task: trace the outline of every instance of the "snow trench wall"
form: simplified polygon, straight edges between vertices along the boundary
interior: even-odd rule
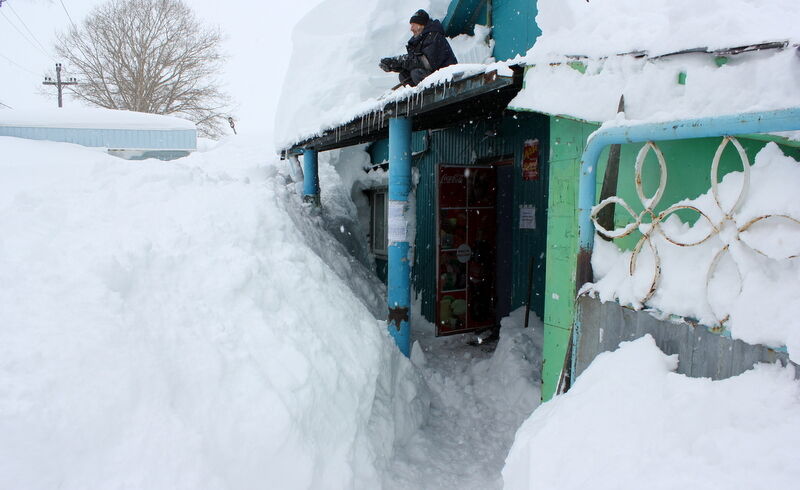
[[[615,302],[603,302],[594,298],[583,296],[578,299],[578,313],[581,327],[574,372],[578,377],[600,353],[616,350],[621,342],[630,341],[650,334],[663,352],[669,355],[679,354],[679,363],[677,372],[692,377],[706,377],[718,380],[736,376],[752,368],[754,364],[761,362],[791,364],[795,369],[795,377],[800,379],[800,366],[790,361],[787,353],[773,350],[761,345],[753,345],[715,333],[703,326],[658,319],[646,312],[623,307]]]

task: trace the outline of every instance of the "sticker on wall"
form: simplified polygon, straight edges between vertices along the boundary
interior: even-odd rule
[[[388,203],[387,217],[388,225],[388,237],[389,243],[402,242],[407,242],[408,240],[407,234],[408,224],[405,215],[405,208],[408,202],[402,201],[397,201],[389,200]]]
[[[519,229],[536,229],[536,216],[535,218],[536,209],[534,206],[528,205],[520,205],[519,222]]]
[[[539,142],[538,138],[533,140],[527,140],[524,145],[522,164],[522,177],[524,181],[535,181],[539,180],[540,173],[539,160]]]

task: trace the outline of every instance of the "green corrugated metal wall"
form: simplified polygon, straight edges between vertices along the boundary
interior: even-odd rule
[[[511,308],[517,308],[525,302],[528,279],[528,265],[531,257],[535,258],[533,310],[542,318],[544,313],[545,258],[548,183],[549,119],[546,115],[520,114],[490,121],[481,121],[431,133],[430,146],[425,153],[416,158],[414,163],[419,172],[419,181],[416,189],[417,227],[413,284],[422,301],[422,313],[429,320],[434,321],[436,286],[436,196],[435,179],[437,164],[453,164],[464,165],[486,163],[506,156],[513,157],[514,165],[513,174],[512,289]],[[541,174],[538,181],[523,181],[521,167],[524,141],[537,138],[540,142],[540,162]],[[537,230],[520,230],[518,226],[519,218],[519,206],[524,204],[536,206]],[[373,162],[383,162],[387,154],[387,141],[379,141],[370,148]],[[425,150],[424,133],[415,133],[413,148],[415,153]],[[486,135],[496,132],[496,136]]]

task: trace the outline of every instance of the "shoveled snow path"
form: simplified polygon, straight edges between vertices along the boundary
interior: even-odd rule
[[[502,488],[501,470],[518,428],[539,403],[540,394],[538,369],[541,345],[541,323],[532,315],[530,328],[523,329],[524,308],[520,308],[502,322],[501,341],[477,346],[468,345],[471,335],[435,338],[432,324],[416,319],[412,336],[415,343],[411,361],[419,367],[431,394],[431,405],[427,420],[405,446],[397,449],[394,462],[384,482],[387,489],[483,489]]]

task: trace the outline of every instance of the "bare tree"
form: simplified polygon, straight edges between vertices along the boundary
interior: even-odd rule
[[[224,60],[219,50],[221,36],[218,31],[202,26],[190,8],[181,0],[113,0],[94,9],[80,26],[59,35],[55,46],[59,56],[68,61],[71,69],[81,75],[81,84],[71,87],[72,94],[77,98],[102,107],[160,114],[169,114],[183,116],[195,122],[201,134],[212,137],[222,135],[222,126],[230,100],[220,89],[216,76]]]

